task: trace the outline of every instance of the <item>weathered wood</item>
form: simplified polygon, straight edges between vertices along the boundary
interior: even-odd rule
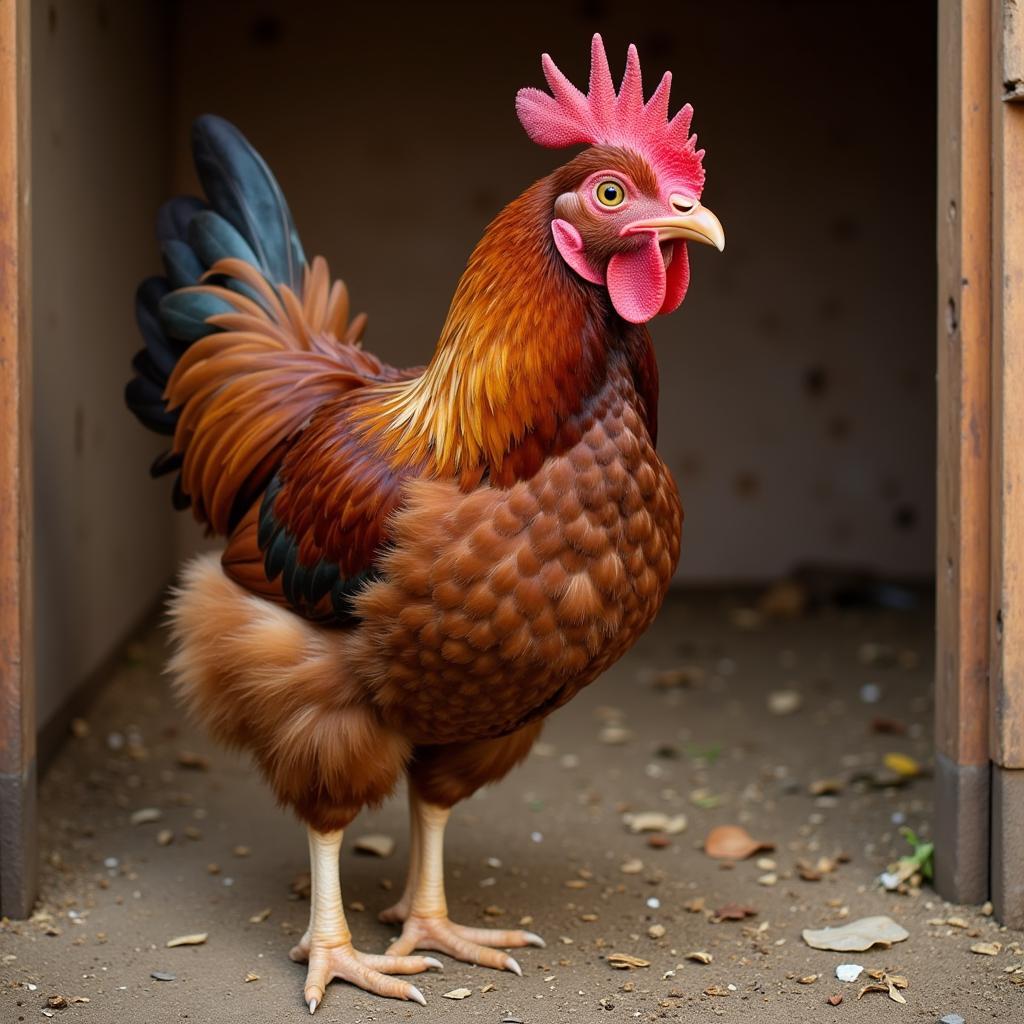
[[[942,895],[967,903],[987,898],[988,760],[990,449],[991,211],[990,207],[991,87],[989,0],[955,0],[939,4],[939,95],[937,221],[938,271],[938,393],[936,715],[936,745],[948,768],[944,778],[951,782],[967,769],[971,785],[953,785],[939,795],[937,877]]]
[[[993,614],[990,704],[990,745],[993,764],[992,893],[997,915],[1005,923],[1024,926],[1024,859],[1020,856],[1024,834],[1024,618],[1024,103],[998,102],[993,106],[993,534]],[[993,95],[1005,94],[1005,70],[1020,57],[1021,33],[1009,2],[993,3]]]
[[[0,493],[3,497],[0,507],[0,838],[0,902],[4,915],[26,916],[35,896],[35,724],[34,715],[31,578],[30,326],[29,167],[29,8],[27,0],[0,0]]]
[[[1001,85],[1003,99],[1010,102],[1024,102],[1024,8],[1015,0],[1002,0],[1002,37]]]
[[[1015,929],[1024,929],[1024,876],[1021,853],[1024,848],[1024,770],[993,766],[992,797],[993,818],[991,875],[992,899],[999,922]]]
[[[990,701],[991,757],[996,764],[1009,768],[1024,768],[1024,106],[998,102],[993,109],[993,497],[993,654]],[[1002,68],[1002,28],[1005,23],[997,3],[994,17],[996,68]]]

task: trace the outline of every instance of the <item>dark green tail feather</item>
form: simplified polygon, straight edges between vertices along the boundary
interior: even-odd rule
[[[124,391],[127,406],[145,426],[159,433],[173,435],[178,417],[177,410],[167,410],[162,397],[177,361],[190,344],[215,330],[206,322],[208,317],[231,308],[221,300],[202,294],[187,294],[180,290],[196,284],[204,272],[217,261],[231,256],[256,266],[272,284],[285,284],[300,293],[306,259],[283,193],[263,159],[232,124],[214,115],[203,115],[192,126],[193,157],[207,201],[189,196],[175,197],[163,205],[158,214],[157,229],[166,276],[144,280],[136,294],[136,317],[146,346],[132,360],[134,375]],[[150,468],[154,477],[179,470],[181,460],[164,453]],[[241,283],[228,279],[222,283],[260,302],[259,297]],[[187,508],[188,501],[176,480],[174,505]]]

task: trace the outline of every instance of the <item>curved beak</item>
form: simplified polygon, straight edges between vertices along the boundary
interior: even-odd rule
[[[696,201],[673,196],[672,205],[677,211],[676,215],[634,222],[628,225],[624,233],[632,233],[647,230],[653,230],[657,232],[659,242],[683,239],[715,246],[719,251],[723,251],[725,246],[724,230],[716,215]]]

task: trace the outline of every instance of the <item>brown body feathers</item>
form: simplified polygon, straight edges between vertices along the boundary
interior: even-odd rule
[[[604,294],[571,274],[552,246],[547,216],[567,176],[577,177],[610,157],[592,150],[526,192],[497,218],[469,261],[433,359],[424,370],[399,372],[354,345],[362,323],[347,326],[347,298],[316,260],[300,294],[266,285],[250,267],[219,267],[262,295],[263,303],[210,283],[199,284],[236,308],[215,318],[222,331],[192,345],[173,372],[168,397],[181,411],[174,448],[183,458],[182,483],[201,519],[229,539],[221,567],[207,556],[189,567],[174,602],[175,675],[188,703],[222,740],[251,750],[281,800],[319,828],[344,826],[363,804],[383,799],[405,768],[430,800],[450,804],[509,770],[528,750],[544,719],[625,652],[657,613],[678,560],[682,513],[675,485],[654,449],[658,377],[648,332],[615,316]]]

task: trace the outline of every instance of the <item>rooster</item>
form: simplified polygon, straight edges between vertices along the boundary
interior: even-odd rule
[[[136,312],[145,341],[126,400],[143,424],[174,438],[152,473],[175,473],[174,502],[227,541],[221,558],[207,554],[190,562],[172,599],[173,677],[184,703],[218,740],[249,752],[275,793],[307,825],[312,880],[310,925],[290,956],[308,964],[303,997],[312,1014],[335,978],[377,994],[426,1003],[421,991],[403,977],[441,966],[427,951],[522,974],[507,948],[544,945],[533,932],[464,927],[448,917],[443,876],[443,834],[451,808],[525,759],[546,718],[627,651],[657,614],[678,560],[682,514],[675,483],[655,450],[658,372],[646,321],[680,306],[689,284],[688,241],[725,246],[721,223],[700,201],[705,176],[687,105],[669,119],[669,73],[645,103],[638,52],[630,46],[623,81],[616,91],[600,36],[593,37],[588,93],[576,89],[546,54],[541,63],[551,93],[527,87],[516,95],[517,114],[530,139],[546,147],[588,147],[512,201],[493,221],[468,260],[433,355],[426,367],[396,370],[360,347],[366,317],[349,318],[348,292],[319,256],[307,262],[283,195],[263,160],[227,121],[204,115],[193,128],[194,158],[206,198],[175,197],[162,208],[157,225],[166,274],[140,285]],[[384,801],[404,775],[408,780],[411,826],[409,877],[404,894],[381,918],[402,925],[401,935],[382,956],[355,950],[343,910],[338,864],[343,832],[363,807]]]

